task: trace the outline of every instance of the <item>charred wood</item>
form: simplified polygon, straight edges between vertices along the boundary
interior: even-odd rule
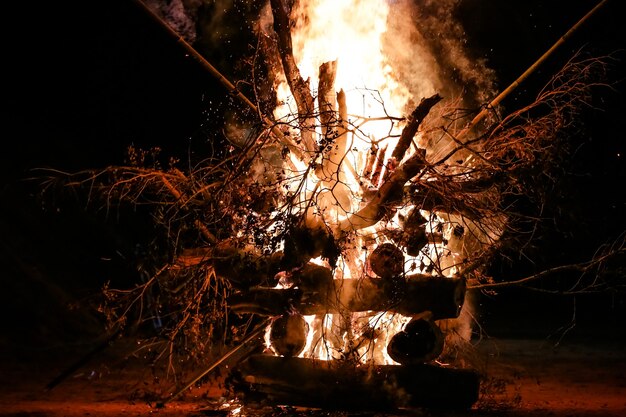
[[[321,65],[319,69],[319,83],[318,92],[319,114],[323,138],[332,138],[338,135],[337,129],[338,121],[336,93],[334,87],[337,65],[337,61],[330,61]]]
[[[424,168],[426,164],[424,149],[418,149],[415,154],[393,171],[368,204],[339,223],[338,231],[358,230],[376,224],[393,206],[401,201],[404,191],[404,185]]]
[[[306,150],[313,153],[317,148],[314,137],[314,130],[315,122],[313,117],[314,113],[314,99],[311,93],[309,80],[305,81],[302,77],[296,63],[293,53],[290,22],[289,15],[283,0],[271,0],[271,7],[274,20],[273,26],[277,35],[279,51],[284,72],[290,89],[297,105],[301,137]]]
[[[365,311],[389,311],[411,316],[427,311],[431,311],[435,320],[458,317],[464,301],[466,286],[465,280],[461,278],[451,278],[417,274],[403,279],[353,279],[335,280],[329,285],[322,283],[316,288],[301,288],[295,287],[287,289],[267,288],[257,287],[245,292],[234,293],[227,302],[235,313],[253,313],[269,315],[280,315],[295,311],[304,315]]]
[[[422,99],[419,104],[409,117],[407,125],[403,129],[401,136],[393,151],[392,156],[399,163],[403,158],[413,139],[416,134],[419,127],[424,119],[430,111],[442,98],[438,93],[430,97]]]
[[[331,266],[335,264],[339,254],[339,249],[334,238],[324,226],[314,225],[309,226],[296,224],[290,227],[285,237],[284,248],[283,266],[285,270],[300,267],[308,262],[311,258],[316,258],[321,256],[328,261]]]
[[[371,254],[368,259],[370,267],[375,274],[382,278],[389,278],[400,275],[404,272],[404,255],[400,249],[391,243],[383,243],[376,248]]]
[[[443,333],[437,324],[431,320],[429,311],[419,316],[414,317],[405,327],[403,330],[392,337],[387,348],[387,352],[393,360],[403,365],[414,365],[428,362],[437,358],[443,352],[444,338]]]
[[[283,255],[282,252],[276,252],[270,256],[265,256],[259,253],[257,249],[249,245],[245,245],[241,244],[235,240],[227,240],[221,242],[214,248],[211,259],[216,274],[226,279],[236,288],[242,289],[260,285],[272,286],[276,284],[274,277],[282,268]]]
[[[287,314],[273,320],[270,331],[270,343],[272,348],[276,354],[284,356],[296,356],[302,352],[306,344],[309,327],[302,315],[298,314]]]
[[[426,407],[455,410],[469,409],[477,400],[480,386],[479,374],[471,370],[448,368],[428,364],[410,365],[389,365],[361,366],[341,361],[323,361],[309,358],[279,357],[264,355],[252,355],[240,364],[230,376],[228,384],[245,403],[269,402],[273,404],[343,410],[389,410]]]

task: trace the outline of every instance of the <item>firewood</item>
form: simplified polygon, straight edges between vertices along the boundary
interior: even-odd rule
[[[299,314],[286,314],[272,321],[270,333],[270,343],[272,348],[276,354],[284,356],[296,356],[301,353],[305,346],[309,329],[308,325],[304,318]]]
[[[305,315],[366,311],[389,311],[411,316],[427,311],[433,312],[433,320],[458,317],[464,301],[466,284],[464,279],[432,276],[417,274],[403,279],[386,280],[382,279],[355,279],[333,280],[326,289],[322,283],[317,289],[295,287],[286,289],[256,287],[244,292],[234,293],[227,302],[235,313],[253,313],[271,315],[281,315],[293,310]]]
[[[345,213],[350,212],[352,200],[351,191],[348,186],[343,164],[347,150],[348,133],[347,118],[347,107],[345,93],[341,89],[336,95],[336,103],[338,107],[338,114],[334,107],[335,101],[328,98],[334,91],[334,86],[326,85],[331,82],[330,78],[334,79],[334,73],[331,77],[327,72],[335,70],[334,66],[323,64],[320,69],[320,94],[318,99],[320,107],[320,119],[322,123],[323,134],[321,146],[321,160],[316,169],[317,176],[322,180],[326,195],[330,194],[331,204],[336,205]],[[323,84],[324,90],[321,90]]]
[[[268,402],[275,405],[283,405],[346,410],[389,410],[429,407],[443,409],[468,409],[477,401],[480,383],[478,374],[472,370],[448,368],[428,364],[412,365],[359,365],[343,361],[323,361],[309,358],[279,357],[267,355],[252,355],[237,366],[227,383],[245,403]]]
[[[424,168],[426,164],[424,149],[419,149],[415,154],[393,171],[369,203],[357,212],[352,214],[340,222],[337,231],[342,232],[361,229],[376,224],[385,214],[391,206],[398,203],[402,198],[404,190],[404,185]]]
[[[389,278],[403,274],[404,268],[404,256],[401,250],[391,243],[383,243],[374,250],[368,258],[369,265],[374,273],[380,277],[385,278]]]
[[[407,124],[403,129],[401,136],[392,153],[392,157],[398,162],[402,160],[414,137],[419,127],[424,119],[430,111],[442,98],[438,93],[428,98],[423,98],[415,109],[408,118]]]
[[[372,200],[364,207],[341,222],[336,231],[340,233],[352,230],[358,230],[376,224],[392,206],[396,204],[402,199],[404,192],[404,186],[409,180],[417,175],[426,165],[425,149],[418,148],[414,154],[406,162],[401,163],[409,146],[421,123],[433,107],[443,98],[436,94],[431,97],[423,99],[411,115],[407,124],[403,129],[401,137],[392,154],[392,159],[388,162],[387,173],[384,177],[384,182]]]
[[[404,365],[411,365],[423,363],[436,359],[440,355],[443,350],[444,342],[444,337],[442,332],[438,325],[432,320],[430,312],[426,312],[413,318],[406,324],[403,330],[392,337],[387,348],[387,352],[392,359],[397,362]]]
[[[323,138],[329,138],[337,135],[337,127],[339,120],[337,112],[337,102],[335,90],[335,80],[337,65],[337,61],[331,61],[322,64],[319,69],[319,78],[318,97],[320,124]]]
[[[273,27],[277,35],[278,47],[285,76],[297,106],[301,139],[304,146],[307,151],[312,153],[316,151],[317,147],[314,137],[315,130],[314,107],[314,99],[311,93],[309,80],[304,80],[301,75],[294,57],[293,52],[289,16],[284,4],[283,0],[271,0],[271,8],[274,20]]]

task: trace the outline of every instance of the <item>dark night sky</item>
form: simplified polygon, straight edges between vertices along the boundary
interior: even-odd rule
[[[72,171],[122,162],[127,144],[162,146],[164,153],[182,154],[192,148],[210,99],[224,94],[223,89],[190,58],[130,0],[100,2],[46,2],[36,5],[16,1],[4,11],[11,32],[4,40],[4,136],[0,177],[0,235],[4,290],[2,317],[12,313],[16,303],[37,301],[37,293],[60,287],[79,297],[101,284],[108,274],[132,274],[124,260],[135,243],[141,243],[147,226],[141,218],[104,221],[82,212],[79,207],[58,206],[58,212],[43,211],[37,203],[32,184],[23,182],[32,168],[49,167]],[[606,92],[595,99],[602,110],[588,113],[590,132],[575,158],[574,167],[580,175],[570,206],[573,213],[554,237],[566,249],[556,250],[554,242],[543,242],[556,258],[567,257],[562,251],[583,252],[626,229],[625,167],[626,139],[623,129],[624,85],[620,83],[615,92]],[[464,0],[461,10],[468,36],[468,44],[497,71],[503,89],[544,52],[597,2],[585,0],[504,1],[494,0]],[[623,15],[617,12],[618,1],[612,1],[574,36],[504,104],[511,107],[529,95],[576,50],[585,45],[594,54],[607,54],[624,47]],[[611,75],[616,80],[626,75],[624,62],[620,61]],[[626,310],[623,296],[609,313]],[[23,320],[42,320],[43,314],[22,315]],[[28,273],[33,267],[42,274]],[[617,55],[624,61],[624,50]]]

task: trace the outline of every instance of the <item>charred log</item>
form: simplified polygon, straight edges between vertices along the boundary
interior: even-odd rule
[[[291,273],[292,285],[302,289],[305,291],[326,291],[332,287],[333,281],[333,275],[332,270],[323,266],[312,263],[309,263],[301,268],[295,270]]]
[[[327,260],[332,267],[335,263],[339,255],[339,249],[332,235],[323,227],[311,227],[296,225],[290,228],[285,236],[285,244],[283,262],[284,269],[288,269],[300,267],[306,263],[311,259],[321,256]]]
[[[337,65],[337,61],[330,61],[321,65],[319,69],[319,82],[318,93],[319,113],[322,135],[325,138],[330,138],[338,136],[337,127],[338,123],[337,104],[335,89],[335,81]]]
[[[400,275],[404,272],[404,256],[401,250],[391,243],[384,243],[376,248],[369,257],[368,260],[370,267],[375,274],[382,278],[389,278]]]
[[[404,330],[393,336],[387,347],[387,352],[393,360],[403,365],[414,365],[428,362],[437,358],[443,350],[444,340],[444,336],[438,325],[430,319],[430,313],[428,312],[419,316],[415,317],[405,326]]]
[[[253,288],[248,291],[234,294],[229,298],[228,304],[235,313],[253,313],[271,315],[281,315],[293,311],[306,315],[364,311],[389,311],[411,316],[427,311],[432,311],[434,320],[458,317],[464,301],[466,286],[465,280],[461,278],[449,278],[417,274],[403,279],[386,280],[382,279],[355,279],[333,280],[328,287],[321,283],[318,288],[293,288],[287,289],[265,288]]]
[[[309,326],[302,316],[298,314],[287,314],[275,319],[271,324],[270,337],[270,343],[272,348],[276,354],[284,356],[296,356],[302,352],[306,344],[307,336],[309,330]]]
[[[468,409],[477,401],[480,383],[478,374],[472,370],[447,368],[426,364],[399,366],[395,365],[357,366],[351,363],[335,361],[323,361],[305,358],[290,358],[261,355],[252,355],[237,367],[229,379],[229,385],[238,396],[246,403],[269,402],[276,405],[284,405],[347,410],[390,410],[411,408]]]

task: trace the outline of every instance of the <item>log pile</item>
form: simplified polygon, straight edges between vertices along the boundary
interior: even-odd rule
[[[461,278],[451,278],[417,274],[404,276],[395,271],[394,261],[398,254],[393,245],[385,244],[372,258],[373,269],[381,276],[374,278],[335,280],[329,268],[310,263],[289,273],[282,271],[280,281],[283,287],[256,286],[234,294],[229,300],[230,307],[237,313],[252,313],[274,317],[268,333],[272,354],[254,355],[236,367],[231,379],[232,388],[247,402],[334,409],[367,410],[427,407],[467,409],[478,399],[479,377],[474,371],[443,367],[432,362],[443,352],[444,336],[435,320],[457,318],[465,298],[465,281]],[[311,323],[322,323],[319,318],[331,313],[341,317],[351,313],[367,311],[392,311],[412,318],[402,329],[392,336],[386,348],[388,356],[400,365],[365,364],[347,360],[323,360],[297,356],[302,354],[310,332],[321,332],[310,327],[303,316],[314,315],[318,318]]]
[[[231,380],[233,388],[248,401],[265,401],[273,404],[342,409],[392,409],[414,407],[468,408],[478,399],[478,375],[472,371],[442,367],[432,362],[443,352],[444,337],[436,321],[458,318],[464,301],[466,288],[465,278],[418,273],[406,274],[405,253],[416,257],[427,244],[443,242],[441,233],[428,232],[418,204],[403,220],[402,230],[388,237],[391,241],[368,245],[372,250],[364,270],[356,272],[348,265],[352,278],[335,277],[336,260],[342,252],[336,245],[394,215],[405,202],[407,184],[427,169],[426,150],[415,143],[414,138],[425,117],[442,98],[437,94],[423,99],[409,115],[390,157],[385,157],[388,144],[372,145],[371,157],[360,174],[348,161],[350,126],[344,90],[335,91],[336,60],[320,65],[317,99],[311,93],[309,81],[302,78],[293,56],[288,9],[282,0],[271,0],[274,47],[280,58],[286,81],[297,105],[299,141],[303,147],[307,172],[319,179],[314,190],[301,195],[308,203],[301,216],[283,237],[284,251],[274,256],[264,256],[245,246],[229,243],[216,250],[215,272],[237,289],[227,300],[228,307],[236,314],[255,314],[273,318],[265,337],[272,354],[254,355],[236,367]],[[402,328],[390,330],[389,337],[381,337],[382,330],[369,322],[359,328],[358,318],[388,312],[411,320]],[[384,365],[380,362],[355,360],[364,344],[382,344],[371,351],[383,349],[396,365]],[[346,180],[351,176],[364,179],[364,200],[358,204]],[[336,351],[330,357],[338,360],[320,360],[309,345],[322,338],[324,349]],[[329,262],[323,267],[310,260],[321,257]],[[337,218],[324,218],[331,207],[338,213]],[[315,126],[320,126],[321,135],[315,136]],[[304,316],[314,317],[308,323]],[[356,263],[344,258],[347,264]]]

